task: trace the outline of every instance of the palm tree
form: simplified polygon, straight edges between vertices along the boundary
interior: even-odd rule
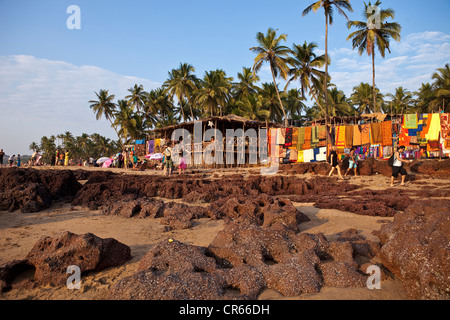
[[[353,88],[353,92],[350,98],[352,102],[352,104],[358,106],[357,110],[360,114],[369,113],[375,112],[375,110],[381,109],[381,105],[383,104],[383,97],[378,88],[374,89],[367,83],[360,83],[359,85]],[[374,109],[373,105],[373,95],[374,91],[376,95],[376,104]]]
[[[125,97],[132,108],[133,112],[136,107],[137,112],[140,113],[143,106],[144,105],[145,93],[144,89],[142,85],[138,86],[136,83],[133,88],[128,89],[129,93],[131,94]]]
[[[169,74],[169,79],[164,83],[163,87],[169,92],[172,99],[176,96],[181,106],[185,98],[189,106],[191,115],[191,119],[194,120],[194,113],[192,105],[193,98],[193,94],[197,88],[198,78],[194,75],[195,69],[192,65],[185,63],[181,63],[178,69],[173,69]],[[185,118],[184,112],[183,108],[180,108],[183,118]]]
[[[272,121],[281,122],[284,108],[280,98],[279,97],[279,92],[274,83],[263,83],[259,96],[261,100],[263,108],[269,111],[270,114],[268,118]]]
[[[236,104],[239,109],[237,110],[236,114],[243,117],[253,120],[264,121],[269,119],[270,115],[269,110],[265,110],[262,105],[262,101],[258,97],[256,93],[245,96],[242,100],[238,100]]]
[[[427,84],[422,83],[421,88],[413,94],[417,97],[416,102],[416,112],[419,113],[432,113],[434,104],[433,105],[433,101],[436,101],[436,91],[430,83],[425,83]]]
[[[305,100],[304,96],[303,95],[299,89],[290,89],[290,90],[284,93],[285,98],[287,106],[287,111],[289,115],[290,118],[294,120],[300,120],[301,116],[301,112],[306,109],[306,106],[303,101]]]
[[[116,97],[113,95],[109,95],[109,90],[100,90],[99,93],[95,92],[98,100],[90,100],[89,103],[91,104],[90,107],[94,112],[96,116],[96,120],[100,120],[104,116],[111,123],[111,127],[115,130],[116,134],[119,136],[116,128],[113,124],[113,120],[116,109],[116,105],[113,101]]]
[[[336,8],[339,14],[343,15],[347,20],[349,20],[344,10],[353,11],[350,1],[346,0],[320,0],[315,2],[309,6],[303,11],[302,15],[304,16],[311,12],[312,9],[316,13],[320,8],[324,8],[325,18],[325,75],[323,85],[323,91],[325,95],[325,102],[326,124],[327,126],[328,108],[328,69],[329,62],[328,49],[328,26],[333,24],[334,7]],[[328,147],[328,140],[327,145]]]
[[[375,77],[375,47],[377,47],[382,57],[384,58],[386,49],[390,52],[390,43],[389,39],[392,38],[397,41],[400,41],[401,26],[395,22],[384,22],[389,18],[394,19],[395,15],[394,11],[391,9],[381,9],[379,15],[380,24],[378,25],[369,24],[368,21],[372,14],[367,12],[372,5],[370,2],[365,4],[364,21],[349,21],[347,25],[348,29],[355,27],[359,30],[352,33],[347,37],[347,41],[352,38],[352,43],[353,49],[358,48],[359,55],[362,55],[365,51],[372,56],[373,86],[373,109],[378,112],[381,111],[376,108]],[[378,6],[382,3],[378,0],[377,1],[374,6]]]
[[[240,82],[233,83],[233,95],[236,100],[244,99],[249,96],[258,92],[259,88],[255,84],[260,81],[260,78],[252,72],[251,68],[243,67],[242,73],[238,73],[237,77]]]
[[[432,79],[436,81],[433,84],[436,91],[436,98],[433,102],[433,105],[438,106],[442,106],[442,111],[449,111],[450,107],[450,67],[447,63],[444,68],[440,68],[433,74]]]
[[[29,147],[29,150],[32,150],[34,152],[38,152],[40,149],[39,145],[35,142],[32,142]]]
[[[174,106],[172,101],[169,97],[168,93],[163,88],[159,88],[146,93],[145,92],[144,105],[144,111],[145,117],[147,122],[154,125],[157,123],[162,121],[162,115],[168,111],[166,110],[173,110]]]
[[[276,90],[280,106],[283,113],[286,127],[288,126],[288,120],[285,109],[284,109],[279,91],[276,83],[276,79],[280,74],[283,79],[287,79],[289,68],[287,64],[287,59],[291,51],[288,47],[280,45],[281,41],[286,41],[288,35],[282,34],[277,38],[276,30],[269,28],[265,36],[261,31],[257,33],[256,39],[259,46],[250,48],[250,50],[257,54],[253,68],[253,73],[257,73],[265,62],[269,63],[273,79],[274,86]]]
[[[214,116],[216,110],[220,107],[220,111],[219,114],[222,115],[225,108],[230,99],[230,95],[231,91],[233,78],[227,77],[225,72],[219,69],[218,70],[206,72],[204,77],[199,88],[196,92],[196,101],[198,105],[203,107],[204,112],[206,115],[208,109],[211,116]]]
[[[119,138],[124,138],[124,144],[126,144],[130,141],[131,137],[131,133],[135,130],[136,124],[136,120],[134,117],[134,113],[132,107],[130,107],[126,100],[119,100],[118,105],[119,109],[115,112],[115,120],[114,125],[120,128],[118,132],[119,134]]]
[[[387,94],[388,97],[391,98],[390,104],[391,112],[392,114],[392,110],[395,114],[403,114],[409,112],[413,106],[412,92],[406,90],[402,87],[398,87],[395,91],[395,94]]]
[[[318,99],[318,93],[322,91],[323,86],[322,85],[325,75],[323,71],[318,70],[318,68],[322,68],[325,63],[325,55],[317,56],[313,51],[317,48],[317,44],[313,43],[314,42],[308,44],[306,41],[303,45],[293,45],[293,55],[290,59],[289,62],[292,67],[289,71],[290,78],[286,85],[286,89],[292,81],[299,81],[301,86],[301,93],[304,98],[305,96],[305,88],[309,93],[312,96],[319,107],[323,109],[322,105]]]

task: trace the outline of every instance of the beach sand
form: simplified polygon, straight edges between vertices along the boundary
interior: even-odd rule
[[[99,211],[92,211],[61,202],[53,204],[51,208],[37,213],[25,214],[18,212],[0,212],[0,266],[10,261],[23,259],[41,237],[54,235],[66,231],[78,234],[92,233],[101,238],[113,238],[129,246],[133,258],[121,267],[108,269],[97,273],[89,273],[83,276],[81,290],[70,290],[66,287],[53,288],[49,286],[27,290],[23,289],[15,289],[9,292],[0,294],[0,299],[12,300],[27,299],[50,300],[92,300],[105,299],[109,292],[109,288],[120,279],[135,273],[142,258],[153,246],[164,239],[171,238],[187,244],[199,246],[208,246],[219,232],[226,226],[223,220],[200,219],[195,221],[193,228],[186,230],[177,230],[164,232],[164,227],[158,219],[143,219],[135,218],[127,219],[117,216],[105,216]],[[312,203],[294,203],[295,207],[309,217],[311,221],[301,224],[299,231],[309,233],[323,233],[329,241],[336,239],[338,233],[353,227],[369,240],[380,241],[371,233],[380,229],[382,223],[394,219],[364,216],[332,209],[319,209],[314,207]],[[260,294],[259,300],[285,299],[293,300],[390,300],[407,299],[405,291],[400,281],[397,279],[382,281],[380,290],[370,290],[366,288],[335,288],[323,287],[320,294],[285,297],[275,290],[266,290]],[[388,189],[388,178],[379,176],[352,177],[350,182],[375,190]],[[421,184],[410,183],[407,188],[418,190],[423,187],[423,179]],[[126,174],[155,174],[155,172],[129,172]],[[438,182],[448,187],[449,182],[432,180],[432,184]],[[252,170],[240,170],[245,174]],[[103,170],[98,168],[90,168],[90,170]],[[222,170],[221,175],[229,173]],[[233,169],[230,173],[237,173]]]

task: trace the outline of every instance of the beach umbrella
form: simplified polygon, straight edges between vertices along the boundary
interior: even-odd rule
[[[103,157],[97,160],[97,164],[102,164],[106,161],[111,159],[107,157]]]
[[[163,159],[164,155],[160,153],[155,154],[151,155],[150,160],[159,160]]]

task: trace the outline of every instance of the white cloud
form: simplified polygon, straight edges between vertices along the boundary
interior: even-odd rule
[[[95,93],[102,89],[108,89],[110,94],[114,94],[116,99],[122,99],[128,94],[127,90],[137,84],[142,84],[146,90],[152,90],[161,84],[136,77],[120,75],[94,66],[78,66],[62,61],[55,61],[23,55],[0,56],[0,147],[8,153],[29,153],[28,146],[33,141],[39,142],[40,138],[45,135],[49,136],[69,131],[76,135],[83,133],[98,133],[113,138],[117,138],[106,120],[96,121],[87,101],[96,99]]]

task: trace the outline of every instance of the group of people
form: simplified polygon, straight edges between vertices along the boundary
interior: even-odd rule
[[[175,167],[174,162],[174,156],[176,155],[180,156],[177,170],[180,175],[186,172],[187,166],[187,162],[185,157],[182,157],[183,150],[184,150],[182,141],[177,142],[169,142],[164,150],[163,155],[164,157],[162,161],[164,173],[163,172],[164,176],[168,176],[172,175],[174,167]]]
[[[9,166],[12,167],[14,166],[21,167],[21,157],[19,153],[16,157],[16,155],[12,155],[8,158]],[[0,167],[4,166],[3,165],[4,158],[5,154],[3,150],[4,149],[0,149]]]
[[[356,148],[354,147],[351,148],[349,153],[343,161],[347,160],[349,164],[348,167],[343,177],[341,170],[339,163],[340,163],[337,152],[337,147],[333,145],[329,158],[329,163],[331,164],[332,168],[329,174],[330,178],[332,176],[334,171],[337,170],[340,179],[346,179],[348,174],[353,169],[356,178],[358,175],[357,171],[358,165],[358,157],[355,153]],[[407,174],[407,172],[403,165],[405,163],[409,163],[413,161],[404,159],[403,154],[407,148],[404,146],[399,146],[393,155],[392,174],[390,183],[390,187],[394,187],[394,183],[400,174],[401,176],[401,186],[405,186],[405,181]]]

